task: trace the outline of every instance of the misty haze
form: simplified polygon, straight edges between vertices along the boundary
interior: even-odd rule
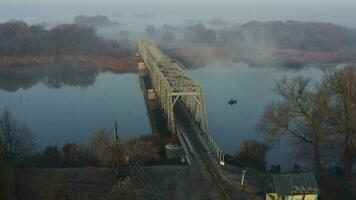
[[[52,0],[3,0],[0,4],[0,200],[115,200],[167,199],[282,200],[356,200],[356,21],[356,2],[349,0],[303,0],[297,1],[283,0],[190,0],[131,0]]]

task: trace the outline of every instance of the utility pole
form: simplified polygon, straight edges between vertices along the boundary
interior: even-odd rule
[[[117,147],[120,142],[119,134],[118,131],[118,127],[117,122],[116,120],[114,125],[115,139],[115,145],[117,145]]]
[[[113,163],[116,173],[117,179],[119,174],[118,171],[118,170],[120,163],[120,148],[119,150],[120,141],[118,129],[117,121],[115,121],[114,126],[114,147],[113,154],[115,154],[111,156],[113,156]]]
[[[243,172],[241,182],[241,187],[243,187],[244,183],[245,176],[246,170],[244,170],[243,169],[242,174]]]

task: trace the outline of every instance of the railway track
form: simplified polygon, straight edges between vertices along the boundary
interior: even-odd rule
[[[193,158],[192,162],[196,165],[205,181],[208,186],[208,190],[207,194],[206,199],[226,200],[230,200],[232,199],[229,194],[231,192],[227,191],[228,186],[223,178],[223,172],[221,168],[217,164],[216,160],[214,160],[213,156],[209,149],[204,145],[198,135],[197,131],[192,127],[188,117],[184,116],[183,112],[177,109],[177,118],[178,127],[180,127],[180,131],[184,131],[184,134],[191,143],[191,157]]]

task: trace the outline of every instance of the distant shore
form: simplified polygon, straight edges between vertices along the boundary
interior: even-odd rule
[[[61,63],[72,62],[77,62],[85,64],[89,64],[97,66],[99,69],[106,70],[116,73],[135,72],[137,71],[137,59],[135,56],[131,56],[123,58],[108,57],[102,56],[93,55],[85,54],[70,54],[66,55],[37,55],[7,56],[0,56],[0,67],[22,66],[45,65],[49,65]]]
[[[343,63],[347,63],[356,62],[356,51],[339,51],[333,52],[305,51],[301,51],[289,49],[268,49],[257,52],[243,52],[225,47],[219,46],[198,45],[190,48],[181,48],[170,50],[171,57],[174,57],[190,67],[190,68],[207,66],[206,65],[210,62],[218,60],[230,60],[234,62],[244,62],[249,64],[254,67],[269,66],[292,68],[299,68],[312,63],[318,64]]]

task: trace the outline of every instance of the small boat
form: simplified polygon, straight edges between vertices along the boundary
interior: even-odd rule
[[[232,106],[237,103],[237,100],[231,99],[228,101],[228,103],[231,107]]]

